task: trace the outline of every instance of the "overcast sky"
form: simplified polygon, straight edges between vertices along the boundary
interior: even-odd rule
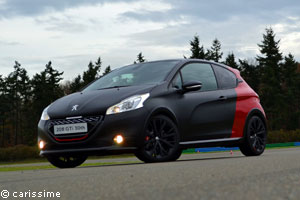
[[[49,60],[53,62],[54,68],[64,72],[64,78],[68,80],[73,78],[87,69],[87,65],[90,60],[95,61],[100,55],[103,62],[103,68],[110,64],[114,68],[131,63],[135,60],[138,53],[142,52],[147,60],[152,60],[174,58],[182,58],[184,54],[189,57],[189,42],[195,34],[199,35],[200,41],[206,48],[210,47],[213,39],[217,38],[221,41],[224,54],[223,59],[231,50],[239,58],[252,58],[259,53],[257,45],[261,40],[266,27],[272,27],[276,33],[276,38],[281,40],[281,50],[285,55],[291,52],[300,62],[300,0],[204,0],[112,0],[0,0],[0,74],[6,75],[13,70],[14,60],[19,61],[27,70],[31,76],[36,73],[42,71]]]

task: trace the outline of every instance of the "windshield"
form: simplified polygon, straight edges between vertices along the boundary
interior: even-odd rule
[[[126,66],[113,71],[108,74],[97,80],[86,88],[83,90],[86,91],[104,89],[108,88],[117,87],[121,87],[141,85],[150,84],[157,84],[161,82],[165,79],[167,75],[178,62],[179,61],[161,61],[157,62],[141,63]]]

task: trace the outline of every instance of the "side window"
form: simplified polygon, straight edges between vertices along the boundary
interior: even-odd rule
[[[213,65],[214,71],[215,71],[218,83],[220,89],[226,89],[235,88],[237,85],[237,79],[234,73],[220,66]]]
[[[173,80],[172,83],[172,88],[181,89],[182,89],[182,82],[181,78],[180,73],[177,73],[177,74]]]
[[[202,63],[191,63],[182,68],[181,70],[183,82],[186,83],[190,81],[199,81],[202,83],[202,87],[200,91],[204,91],[215,90],[217,89],[217,84],[216,79],[214,73],[210,64]]]

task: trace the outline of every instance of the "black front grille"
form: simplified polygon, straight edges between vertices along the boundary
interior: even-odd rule
[[[59,125],[71,124],[80,123],[89,123],[93,124],[96,123],[102,119],[102,116],[94,116],[96,117],[92,117],[76,118],[71,118],[61,119],[57,119],[51,120],[50,125],[50,126]]]
[[[74,138],[74,139],[82,137],[92,132],[96,126],[100,124],[102,122],[103,118],[103,116],[89,116],[87,117],[77,117],[62,119],[51,119],[48,125],[48,129],[50,133],[54,138],[63,139],[70,139]],[[55,135],[54,132],[54,126],[56,125],[60,125],[75,124],[78,123],[87,123],[88,128],[88,132],[86,133],[76,133],[59,135]]]

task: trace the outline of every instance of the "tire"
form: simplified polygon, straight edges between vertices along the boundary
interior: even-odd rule
[[[179,159],[182,153],[182,149],[179,149],[175,155],[174,156],[172,160],[169,161],[175,161]]]
[[[85,162],[85,161],[87,158],[87,156],[48,156],[47,159],[50,163],[56,167],[61,168],[73,168],[78,166]]]
[[[142,143],[141,145],[135,153],[136,157],[142,161],[147,163],[160,162],[174,161],[178,159],[183,151],[179,147],[179,142],[180,138],[178,129],[176,125],[172,120],[167,117],[163,115],[156,115],[158,116],[151,117],[147,123],[144,131]]]
[[[265,125],[261,118],[257,116],[252,116],[248,121],[246,128],[245,126],[244,135],[244,141],[239,147],[242,153],[246,156],[257,156],[261,155],[264,151],[265,150],[266,142],[267,130]]]

